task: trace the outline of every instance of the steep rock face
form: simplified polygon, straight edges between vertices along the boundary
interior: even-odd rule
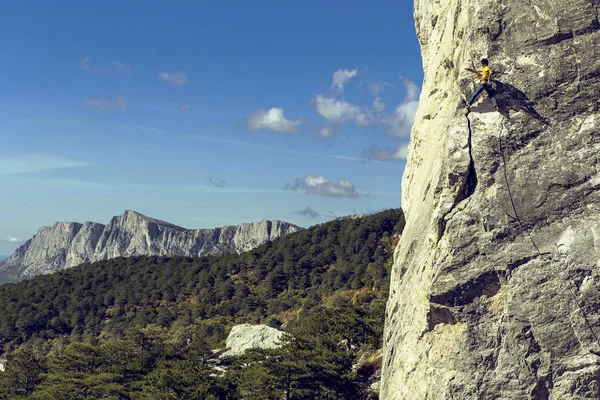
[[[517,1],[415,0],[415,21],[422,49],[425,77],[402,184],[406,226],[396,252],[386,319],[381,399],[600,399],[600,293],[600,174],[598,160],[600,152],[600,121],[598,95],[600,87],[598,0]],[[472,76],[462,69],[485,55],[490,59],[501,113],[496,113],[484,92],[467,118],[460,104],[472,91]]]
[[[190,230],[131,211],[126,211],[121,216],[113,217],[107,226],[92,222],[78,223],[56,223],[51,227],[42,227],[35,236],[18,249],[12,256],[0,264],[0,283],[19,281],[41,274],[50,273],[84,263],[119,257],[148,255],[167,256],[192,256],[215,255],[231,252],[238,253],[252,249],[266,242],[300,230],[297,226],[281,221],[264,221],[212,229]]]

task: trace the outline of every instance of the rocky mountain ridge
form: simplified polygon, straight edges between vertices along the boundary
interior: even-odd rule
[[[18,248],[12,256],[0,263],[0,283],[20,281],[37,275],[50,273],[84,263],[119,257],[150,255],[163,256],[194,256],[215,255],[232,252],[238,253],[252,249],[268,241],[298,231],[303,228],[281,221],[264,221],[210,229],[187,229],[131,211],[125,211],[122,215],[113,217],[107,225],[91,222],[80,223],[72,222],[57,222],[53,226],[40,228],[34,237]]]
[[[424,64],[424,84],[408,150],[408,159],[402,182],[402,202],[407,224],[395,253],[385,327],[381,400],[452,399],[506,400],[511,399],[600,399],[600,227],[600,113],[599,0],[564,0],[525,2],[518,0],[448,0],[415,0],[414,16]],[[489,58],[495,94],[501,110],[497,113],[485,92],[465,117],[464,102],[473,93],[475,78],[463,68],[473,66],[481,57]]]

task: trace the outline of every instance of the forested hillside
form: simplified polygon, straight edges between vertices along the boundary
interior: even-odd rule
[[[402,210],[388,210],[368,217],[335,220],[276,240],[244,254],[202,258],[164,257],[121,258],[83,265],[21,283],[0,286],[0,341],[9,360],[7,373],[0,376],[0,399],[18,395],[58,399],[65,390],[75,399],[84,398],[248,398],[363,398],[360,373],[369,374],[353,367],[359,357],[380,347],[394,241],[404,228]],[[264,323],[290,332],[280,350],[256,351],[230,362],[223,374],[215,375],[213,368],[219,362],[211,350],[220,347],[232,325],[245,322]],[[26,384],[18,378],[27,366],[34,368]],[[264,397],[267,386],[273,394]]]

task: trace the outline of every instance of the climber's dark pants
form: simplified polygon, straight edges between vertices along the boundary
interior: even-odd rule
[[[493,95],[493,90],[490,84],[486,83],[487,84],[479,84],[476,88],[470,100],[468,101],[468,105],[472,105],[480,94],[485,90],[490,98],[491,101],[494,106],[497,107],[497,102],[494,96]]]

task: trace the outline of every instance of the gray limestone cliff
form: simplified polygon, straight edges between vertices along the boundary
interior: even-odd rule
[[[11,257],[0,263],[0,283],[12,282],[33,277],[37,275],[50,273],[84,263],[120,257],[151,255],[162,256],[193,256],[216,255],[226,253],[240,253],[254,248],[266,242],[300,230],[298,226],[280,221],[264,221],[211,229],[190,230],[131,211],[126,211],[121,216],[113,217],[107,226],[93,222],[71,223],[56,222],[53,226],[40,228],[36,235],[17,250]]]
[[[599,107],[600,77],[598,0],[447,0],[415,0],[414,15],[423,58],[424,80],[420,103],[412,132],[402,186],[406,226],[395,254],[385,328],[381,399],[600,399],[600,183],[600,122]],[[463,69],[485,56],[490,60],[500,112],[496,112],[484,92],[467,117],[461,105],[473,90],[471,74]]]

